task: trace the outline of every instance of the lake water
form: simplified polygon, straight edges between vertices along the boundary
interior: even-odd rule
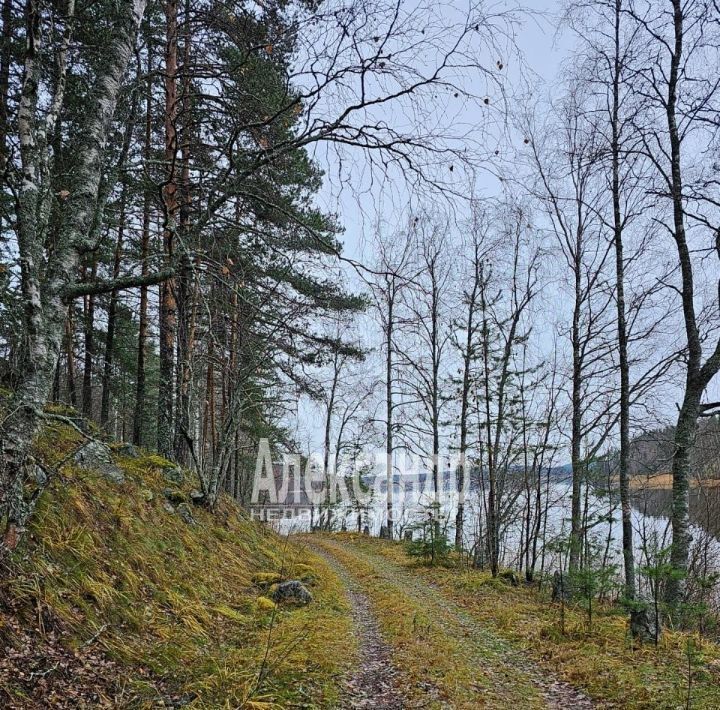
[[[671,541],[669,517],[671,490],[652,490],[634,492],[633,524],[635,553],[639,567],[654,564],[656,550],[667,548]],[[591,488],[583,492],[583,506],[597,564],[615,565],[620,573],[622,565],[620,510],[617,495],[598,494]],[[543,521],[543,536],[546,552],[537,565],[548,572],[566,564],[560,545],[554,543],[568,539],[571,495],[570,481],[554,480],[543,491],[543,506],[548,497],[547,519]],[[704,564],[714,571],[720,558],[720,515],[720,490],[712,489],[704,493],[692,492],[691,501],[695,555],[704,557]],[[331,510],[332,529],[362,530],[366,525],[371,535],[379,535],[385,522],[385,486],[381,482],[362,511],[356,506],[339,504]],[[394,497],[395,533],[397,537],[427,518],[435,497],[429,490],[428,479],[421,485],[408,486],[396,484]],[[511,495],[517,498],[504,517],[502,524],[501,565],[507,567],[522,569],[519,553],[524,537],[526,493],[518,485]],[[483,503],[478,488],[474,486],[466,496],[463,538],[466,549],[470,549],[478,538],[477,532],[479,525],[484,523]],[[438,495],[440,520],[450,540],[454,540],[454,525],[458,496],[451,488]],[[326,520],[327,512],[315,509],[311,517],[307,510],[301,517],[276,521],[274,525],[284,532],[308,531],[312,517],[314,525]]]

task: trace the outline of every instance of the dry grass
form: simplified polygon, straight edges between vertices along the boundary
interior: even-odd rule
[[[565,634],[561,633],[559,606],[551,603],[546,595],[528,587],[512,588],[482,571],[419,567],[408,559],[402,544],[391,544],[357,537],[352,544],[412,570],[434,584],[441,593],[466,610],[481,624],[516,644],[539,663],[560,678],[586,690],[594,698],[607,707],[667,709],[686,707],[688,674],[688,640],[695,646],[692,664],[691,708],[720,709],[720,645],[707,640],[698,641],[697,637],[674,631],[666,631],[657,649],[652,645],[639,646],[631,642],[625,615],[617,608],[599,606],[591,634],[587,632],[585,612],[580,608],[566,608]]]
[[[535,686],[520,668],[515,668],[511,673],[505,645],[495,637],[474,635],[473,629],[458,623],[457,615],[439,600],[426,585],[414,586],[411,581],[394,575],[392,569],[384,570],[377,562],[377,556],[368,559],[356,553],[365,538],[352,535],[325,537],[312,535],[313,544],[323,547],[348,570],[359,583],[371,602],[384,636],[393,649],[393,662],[405,677],[402,685],[409,707],[498,708],[518,707],[528,710],[545,706]],[[339,538],[344,544],[335,544]]]
[[[630,485],[631,489],[636,491],[651,490],[672,490],[672,474],[668,472],[643,475],[635,475],[630,480]],[[720,479],[706,478],[700,479],[692,478],[690,484],[692,488],[715,488],[720,487]]]
[[[118,705],[155,708],[162,698],[185,697],[196,708],[284,707],[290,704],[325,708],[335,700],[337,676],[351,663],[354,651],[347,606],[341,584],[323,562],[250,520],[230,501],[222,501],[215,513],[193,507],[194,525],[187,525],[176,513],[166,510],[163,490],[172,486],[162,474],[167,462],[153,454],[117,460],[126,475],[126,483],[116,486],[95,473],[65,465],[42,499],[23,549],[15,556],[16,573],[6,592],[31,621],[40,609],[62,629],[65,642],[78,649],[90,644],[120,665]],[[279,576],[311,578],[315,602],[304,608],[278,608],[264,597],[263,580]],[[56,425],[44,431],[37,449],[51,465],[63,460],[77,443],[75,431]]]

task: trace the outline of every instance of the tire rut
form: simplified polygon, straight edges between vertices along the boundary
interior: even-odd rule
[[[371,709],[394,710],[403,710],[410,707],[405,701],[399,686],[400,674],[391,659],[392,649],[382,638],[378,621],[372,612],[369,600],[342,564],[320,547],[311,545],[313,552],[324,559],[343,582],[350,605],[354,627],[359,638],[359,657],[357,666],[348,678],[344,679],[340,708],[351,710]]]

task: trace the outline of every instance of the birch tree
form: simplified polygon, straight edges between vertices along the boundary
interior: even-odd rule
[[[633,88],[646,109],[637,119],[636,125],[643,142],[645,156],[653,163],[656,175],[653,191],[661,207],[654,219],[658,232],[669,236],[677,252],[678,282],[669,286],[679,299],[686,341],[684,381],[675,430],[675,449],[672,462],[673,487],[671,564],[676,572],[667,585],[666,600],[673,606],[684,599],[692,537],[690,529],[689,504],[692,454],[696,438],[698,417],[716,409],[715,403],[704,403],[703,399],[708,386],[720,369],[720,339],[716,333],[718,301],[716,282],[706,288],[698,253],[714,260],[720,258],[719,228],[716,165],[701,158],[717,138],[717,113],[720,107],[720,88],[717,77],[707,72],[707,67],[717,65],[720,55],[720,37],[716,14],[708,3],[701,0],[665,0],[659,3],[629,2],[625,10],[647,44],[647,54],[636,62]]]
[[[94,90],[87,96],[82,125],[71,137],[78,159],[72,178],[62,186],[47,184],[52,154],[46,143],[64,112],[68,54],[74,23],[78,21],[73,0],[51,22],[52,8],[40,0],[28,0],[25,7],[26,27],[21,94],[17,119],[21,164],[17,178],[18,210],[17,243],[24,308],[23,317],[25,332],[12,401],[2,425],[1,511],[7,520],[3,543],[6,548],[13,549],[43,487],[28,452],[43,418],[42,408],[49,395],[56,364],[61,350],[68,304],[75,298],[165,279],[168,274],[154,274],[139,278],[132,277],[111,282],[77,283],[76,277],[82,256],[95,246],[90,242],[94,217],[102,205],[98,205],[105,146],[145,6],[145,0],[108,5],[105,22],[111,38],[100,61],[92,67]],[[50,200],[63,200],[61,220],[54,245],[46,241],[46,218]],[[58,71],[48,77],[39,58],[43,50],[54,55]],[[47,111],[39,98],[47,91],[51,97]]]

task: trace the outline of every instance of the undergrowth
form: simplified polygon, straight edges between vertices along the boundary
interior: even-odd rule
[[[136,458],[117,458],[126,482],[116,485],[98,474],[65,463],[42,498],[24,542],[13,558],[2,588],[5,623],[0,619],[0,633],[12,627],[10,616],[23,617],[18,627],[34,626],[38,638],[53,634],[76,656],[91,649],[114,664],[113,687],[101,695],[114,707],[153,707],[176,704],[194,708],[281,707],[329,707],[336,699],[337,678],[353,659],[348,609],[341,584],[322,562],[259,524],[251,521],[230,500],[222,500],[214,512],[192,505],[193,524],[187,524],[167,502],[167,488],[177,489],[175,499],[188,495],[191,482],[178,486],[168,481],[162,472],[170,464],[156,455],[142,453]],[[267,597],[259,574],[282,578],[305,577],[316,600],[306,607],[276,607]],[[80,434],[60,424],[47,427],[36,445],[49,467],[65,461],[80,442]],[[20,678],[0,674],[0,689],[15,707],[37,707],[30,691]],[[0,639],[11,647],[17,638]],[[55,673],[49,664],[45,681]]]

